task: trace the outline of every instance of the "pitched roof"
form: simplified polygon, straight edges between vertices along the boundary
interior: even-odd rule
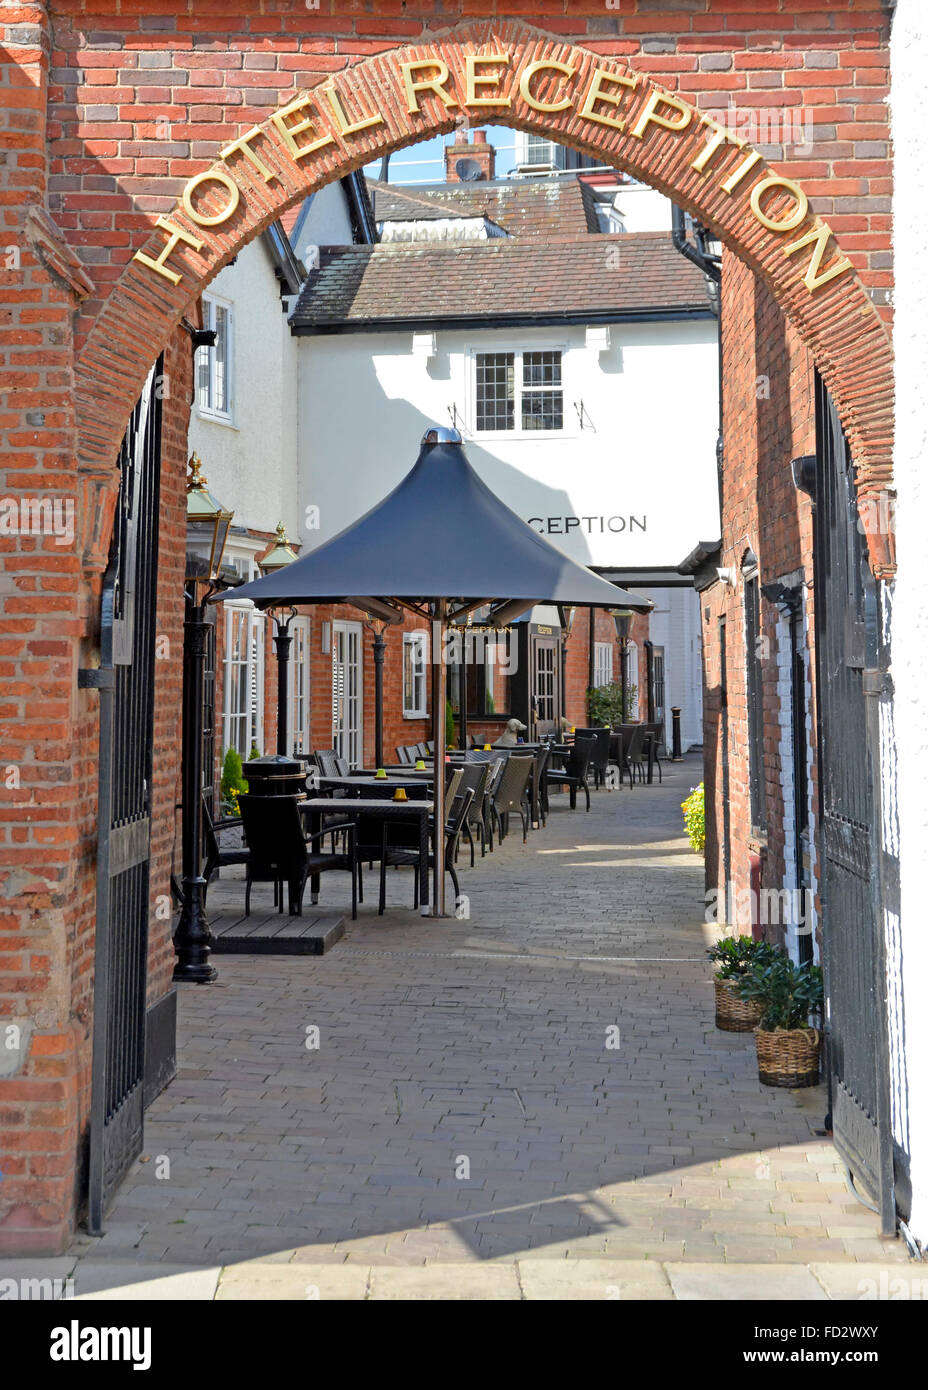
[[[514,237],[585,235],[599,232],[593,189],[575,176],[540,179],[440,183],[431,185],[399,186],[368,179],[376,221],[446,218],[484,215]]]
[[[638,233],[572,237],[502,239],[480,242],[392,244],[322,248],[319,268],[311,272],[290,322],[294,332],[304,334],[398,327],[450,320],[466,323],[482,319],[556,322],[660,316],[669,318],[711,313],[703,274],[675,250],[669,233]]]

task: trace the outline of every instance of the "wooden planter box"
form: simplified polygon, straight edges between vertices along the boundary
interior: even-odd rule
[[[809,1087],[818,1084],[821,1033],[813,1028],[762,1030],[757,1028],[754,1033],[756,1045],[759,1081],[768,1086],[791,1088]]]

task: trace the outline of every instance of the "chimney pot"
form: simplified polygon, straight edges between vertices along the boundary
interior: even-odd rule
[[[485,129],[471,132],[462,132],[452,143],[445,146],[445,177],[447,182],[459,182],[462,178],[487,181],[495,178],[495,150],[488,140]],[[459,161],[467,161],[460,171],[457,166]],[[473,133],[473,144],[468,138]],[[479,165],[479,175],[474,167]]]

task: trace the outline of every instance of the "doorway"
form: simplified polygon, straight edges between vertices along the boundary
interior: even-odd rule
[[[558,732],[561,709],[560,672],[560,641],[553,637],[542,637],[532,633],[530,637],[530,681],[531,697],[530,710],[531,716],[529,732],[532,738],[538,739]]]

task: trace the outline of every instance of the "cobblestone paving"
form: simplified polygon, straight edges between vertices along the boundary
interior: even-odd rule
[[[243,1268],[265,1297],[305,1297],[306,1268],[347,1267],[337,1278],[346,1296],[369,1297],[378,1270],[407,1267],[390,1288],[421,1288],[425,1265],[499,1264],[500,1291],[480,1296],[526,1297],[526,1286],[549,1289],[628,1279],[640,1297],[673,1297],[670,1269],[734,1263],[750,1266],[904,1262],[902,1243],[880,1241],[877,1218],[855,1200],[831,1143],[821,1134],[825,1088],[787,1093],[758,1084],[752,1037],[716,1032],[702,911],[702,868],[681,834],[680,802],[701,774],[696,759],[665,768],[664,785],[595,793],[590,815],[553,796],[549,827],[522,840],[514,831],[498,851],[460,874],[471,918],[435,922],[412,913],[409,871],[389,872],[387,915],[376,914],[376,873],[367,879],[370,899],[342,942],[323,958],[222,958],[218,983],[180,993],[179,1076],[147,1113],[145,1153],[117,1197],[104,1239],[79,1238],[72,1252],[97,1280],[126,1261],[223,1268],[218,1297],[233,1297]],[[343,889],[339,875],[324,896],[328,903]],[[560,1274],[543,1270],[551,1259],[566,1262]]]

